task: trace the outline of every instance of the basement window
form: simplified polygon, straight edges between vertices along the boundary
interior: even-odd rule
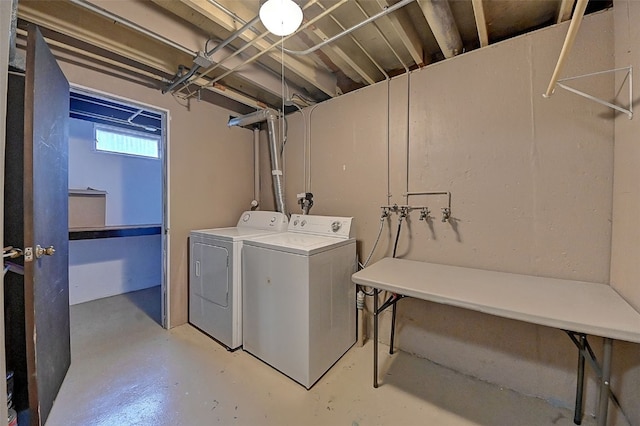
[[[97,124],[94,127],[94,133],[95,147],[96,151],[148,158],[159,159],[160,137],[151,135],[147,133],[131,131],[103,125]]]

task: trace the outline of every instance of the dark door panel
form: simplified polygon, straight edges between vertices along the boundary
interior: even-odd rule
[[[68,276],[68,145],[69,84],[37,28],[31,25],[28,36],[25,94],[25,167],[24,180],[25,216],[25,245],[34,249],[34,261],[25,263],[25,301],[28,363],[29,369],[29,399],[32,415],[38,424],[44,424],[70,364],[70,342]],[[55,254],[38,257],[37,246],[55,247]]]
[[[5,181],[5,243],[33,250],[33,259],[24,259],[24,276],[10,274],[10,287],[5,289],[9,332],[7,340],[10,367],[16,370],[16,387],[27,394],[31,425],[44,425],[70,364],[69,299],[68,294],[68,145],[69,86],[67,81],[37,28],[31,25],[28,30],[26,71],[23,83],[24,103],[19,100],[20,78],[16,77],[15,87],[11,88],[8,109],[18,108],[7,121],[7,175]]]

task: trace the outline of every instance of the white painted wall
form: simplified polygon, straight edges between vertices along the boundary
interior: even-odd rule
[[[305,154],[310,152],[310,187],[315,203],[311,213],[354,217],[360,258],[365,259],[377,237],[381,205],[406,202],[402,194],[407,191],[452,191],[452,221],[440,222],[440,208],[447,205],[444,197],[410,197],[411,205],[429,205],[435,218],[430,224],[418,220],[417,211],[404,223],[398,249],[398,257],[445,264],[550,277],[607,283],[609,278],[614,138],[614,115],[610,109],[559,88],[550,100],[543,97],[570,23],[566,22],[443,61],[406,75],[338,97],[288,116],[289,131],[285,157],[286,198],[290,211],[297,212],[295,193],[303,191]],[[568,407],[573,406],[577,354],[572,343],[562,331],[427,302],[411,299],[399,303],[396,344],[400,349],[473,376]],[[562,77],[613,68],[613,13],[607,11],[586,17]],[[575,83],[575,87],[608,100],[614,93],[614,78],[606,75]],[[397,214],[387,220],[373,261],[391,255],[398,221]],[[262,208],[271,208],[272,199],[267,152],[262,155]],[[594,413],[597,395],[590,368],[584,411]],[[613,365],[633,365],[633,358],[616,343]],[[616,382],[638,387],[634,372],[617,370]],[[388,310],[381,317],[381,341],[388,341],[390,317]],[[594,351],[601,353],[601,340],[593,337]],[[622,414],[611,405],[612,418]],[[637,390],[627,393],[637,402]],[[636,351],[638,345],[626,345]]]
[[[160,224],[162,220],[162,164],[160,160],[139,158],[129,156],[96,152],[93,143],[93,123],[71,118],[69,145],[69,187],[76,189],[94,188],[107,191],[106,226],[150,224]],[[70,305],[156,286],[161,284],[161,235],[69,241],[69,289]]]
[[[70,241],[69,272],[69,292],[71,305],[160,285],[161,281],[161,235],[142,236]]]
[[[69,189],[84,189],[88,187],[107,191],[106,226],[149,224],[160,224],[162,220],[162,162],[158,159],[150,159],[95,151],[93,139],[93,123],[84,120],[70,119],[69,160]]]
[[[631,121],[625,114],[616,114],[615,125],[613,210],[611,268],[611,284],[631,305],[640,310],[640,249],[640,226],[637,221],[640,216],[640,142],[638,137],[640,130],[640,117],[637,112],[638,102],[638,72],[640,64],[640,3],[636,1],[624,0],[614,0],[615,51],[615,68],[632,66],[634,75],[634,89],[633,98],[635,114]],[[640,424],[640,355],[640,345],[627,344],[622,342],[615,342],[614,377],[612,383],[613,389],[619,394],[621,404],[633,425]],[[616,76],[616,102],[625,107],[629,104],[628,83],[625,79],[625,72],[618,72]]]

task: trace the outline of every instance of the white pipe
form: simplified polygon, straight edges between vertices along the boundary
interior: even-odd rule
[[[259,128],[255,127],[253,132],[254,138],[254,196],[255,208],[260,208],[260,158],[259,135]]]
[[[543,97],[548,98],[553,94],[556,84],[567,57],[574,43],[587,6],[588,0],[578,0],[576,4],[574,12],[565,40],[554,71],[551,78],[547,91],[543,95]]]

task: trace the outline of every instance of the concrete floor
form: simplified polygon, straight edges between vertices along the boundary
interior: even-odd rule
[[[72,364],[47,422],[48,426],[65,425],[340,425],[354,426],[375,425],[492,425],[572,425],[572,412],[552,406],[540,399],[528,397],[471,378],[401,352],[391,356],[380,353],[382,385],[376,390],[371,385],[372,346],[353,348],[309,391],[242,350],[229,352],[193,327],[185,325],[167,331],[158,326],[160,299],[159,289],[155,288],[71,306]],[[582,425],[595,425],[592,418],[586,416]]]

